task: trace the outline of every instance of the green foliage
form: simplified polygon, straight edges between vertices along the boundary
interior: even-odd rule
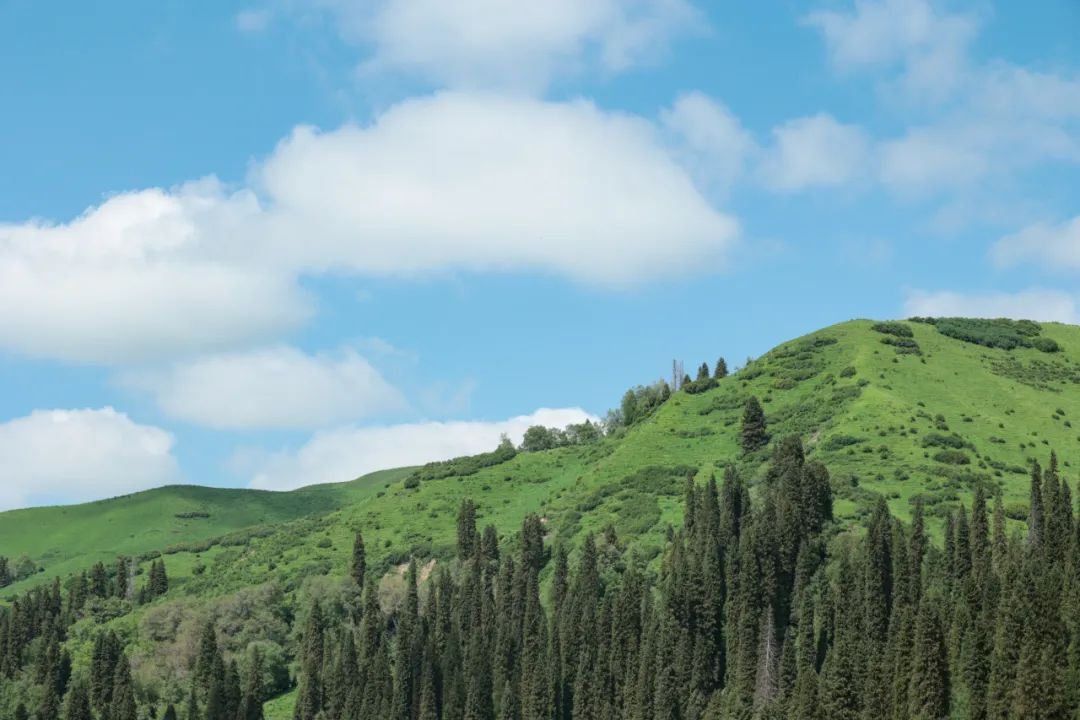
[[[876,332],[902,338],[913,338],[913,332],[911,328],[902,322],[894,321],[887,321],[885,322],[879,322],[872,325],[871,329]]]
[[[494,451],[477,455],[460,457],[449,460],[429,463],[414,471],[413,476],[423,481],[439,480],[451,477],[462,477],[476,474],[485,468],[491,467],[505,463],[513,459],[517,452],[510,440],[504,439]]]
[[[1029,320],[958,318],[938,318],[935,325],[939,333],[952,338],[987,347],[1008,350],[1031,347],[1047,352],[1056,352],[1061,349],[1056,342],[1048,338],[1037,338],[1043,329],[1039,324]]]

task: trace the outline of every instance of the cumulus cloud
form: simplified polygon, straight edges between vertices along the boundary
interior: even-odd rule
[[[240,262],[221,262],[208,239],[243,228],[260,210],[249,192],[228,195],[215,180],[187,184],[170,192],[154,189],[116,195],[67,224],[36,222],[0,225],[0,348],[30,355],[88,362],[115,362],[145,359],[184,351],[214,349],[269,337],[296,326],[309,315],[309,302],[289,276]]]
[[[504,433],[517,445],[527,428],[533,425],[560,427],[594,418],[583,410],[575,409],[540,409],[531,414],[494,422],[476,421],[426,422],[378,427],[346,427],[319,433],[299,449],[278,452],[256,460],[249,484],[253,488],[283,490],[314,484],[345,481],[376,470],[419,464],[489,451],[495,448]]]
[[[894,106],[933,109],[928,120],[923,118],[898,136],[883,140],[876,151],[881,181],[889,190],[906,195],[926,195],[942,192],[973,192],[989,180],[1005,179],[1041,163],[1080,163],[1080,79],[1062,74],[1039,72],[1002,60],[980,61],[971,56],[971,45],[980,25],[973,15],[940,10],[927,0],[856,0],[848,9],[813,12],[805,21],[821,31],[835,67],[843,71],[872,70],[880,80],[882,89]]]
[[[313,8],[328,12],[344,37],[369,51],[363,70],[404,72],[455,87],[508,87],[541,88],[559,74],[572,73],[594,65],[607,72],[617,72],[648,59],[664,47],[668,39],[698,16],[687,0],[549,0],[527,4],[514,0],[375,0],[323,0],[294,4],[292,9],[310,13]]]
[[[310,355],[289,346],[277,346],[244,352],[207,356],[176,363],[166,370],[123,374],[120,379],[122,384],[151,392],[160,410],[171,417],[216,429],[312,429],[403,410],[407,406],[404,398],[367,360],[350,348],[337,353]]]
[[[736,221],[712,207],[665,144],[658,126],[638,116],[604,111],[588,101],[554,102],[479,93],[445,93],[402,101],[365,126],[349,125],[328,133],[300,127],[253,169],[249,186],[233,190],[210,178],[170,190],[150,189],[116,195],[67,224],[32,222],[0,226],[0,348],[66,360],[114,363],[248,346],[293,328],[309,316],[311,307],[297,283],[300,276],[342,271],[366,275],[412,277],[454,270],[551,273],[594,285],[626,285],[722,265],[737,233]]]
[[[804,19],[806,23],[819,29],[825,39],[832,62],[838,68],[845,71],[901,67],[901,83],[910,95],[943,99],[962,82],[965,73],[968,48],[978,29],[977,20],[968,14],[938,12],[928,0],[856,0],[849,12],[833,10],[813,12]]]
[[[257,184],[273,204],[267,215],[271,252],[288,264],[321,269],[336,266],[379,275],[412,275],[453,268],[483,271],[540,270],[596,284],[623,284],[686,272],[695,267],[720,264],[736,232],[735,221],[714,209],[663,145],[653,124],[633,115],[604,112],[587,100],[559,103],[482,94],[445,93],[400,103],[368,127],[349,126],[328,134],[302,128],[284,141],[257,174]]]
[[[870,142],[865,132],[857,126],[840,123],[828,114],[819,115],[792,120],[774,129],[774,145],[766,151],[760,169],[762,178],[768,187],[781,191],[796,191],[818,186],[838,186],[849,182],[866,173]]]
[[[940,316],[1025,319],[1069,323],[1077,323],[1080,318],[1077,308],[1076,296],[1068,292],[1053,290],[1032,289],[1013,293],[1001,292],[973,293],[968,294],[949,291],[935,291],[915,290],[910,292],[904,303],[904,315],[909,316]]]
[[[1059,224],[1040,223],[1032,225],[1012,235],[1004,237],[996,243],[991,252],[993,260],[1000,266],[1011,266],[1024,262],[1033,262],[1054,270],[1065,271],[1080,270],[1080,215]]]
[[[736,115],[724,104],[700,92],[691,92],[678,97],[673,105],[661,113],[661,122],[666,129],[674,135],[688,165],[707,182],[722,190],[730,188],[743,174],[745,167],[758,150],[751,134],[744,128]]]
[[[125,414],[108,407],[100,409],[59,410],[37,410],[29,415],[0,424],[0,455],[4,460],[0,474],[0,510],[59,502],[79,502],[124,494],[178,481],[181,475],[172,452],[174,438],[170,433],[156,427],[135,423]]]

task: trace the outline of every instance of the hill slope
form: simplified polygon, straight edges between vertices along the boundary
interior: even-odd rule
[[[409,472],[408,468],[374,473],[347,483],[313,486],[288,493],[189,486],[170,486],[86,504],[24,509],[0,513],[0,554],[13,559],[27,555],[45,571],[3,590],[6,596],[49,578],[66,575],[85,568],[98,561],[111,562],[119,555],[137,556],[144,553],[189,547],[255,526],[268,527],[306,516],[324,514],[352,503],[368,486],[399,478]]]
[[[111,625],[137,645],[146,668],[169,668],[169,654],[191,646],[197,618],[272,604],[279,608],[271,623],[286,657],[302,595],[343,591],[355,531],[364,532],[370,568],[394,582],[408,557],[453,564],[458,508],[465,497],[478,503],[478,525],[493,524],[501,536],[510,536],[530,512],[541,515],[548,544],[577,548],[585,534],[612,528],[620,541],[646,560],[656,560],[670,527],[680,525],[687,475],[701,481],[732,466],[754,485],[761,479],[775,444],[746,456],[739,447],[740,420],[747,397],[760,398],[773,439],[798,434],[809,456],[823,462],[831,472],[836,515],[841,524],[857,524],[883,495],[895,516],[908,517],[911,497],[922,495],[931,518],[968,501],[977,484],[1002,495],[1013,520],[1025,516],[1030,462],[1044,462],[1054,448],[1068,480],[1080,458],[1080,428],[1073,429],[1071,417],[1080,418],[1080,327],[1051,324],[876,322],[858,319],[836,325],[779,346],[731,376],[677,392],[643,418],[596,441],[537,452],[500,453],[425,468],[384,471],[354,481],[280,494],[173,487],[80,506],[0,513],[0,555],[30,555],[46,571],[4,591],[8,596],[50,576],[66,574],[121,554],[135,556],[164,552],[171,582],[167,598],[126,610],[109,607],[74,626],[74,654],[87,653],[98,621]],[[156,638],[168,616],[172,646]],[[941,523],[931,519],[929,533],[939,534]],[[288,698],[274,705],[288,713]]]
[[[659,548],[668,523],[678,524],[684,477],[691,472],[701,479],[732,464],[752,480],[761,470],[769,450],[743,457],[737,440],[743,403],[750,394],[762,399],[772,436],[801,435],[809,455],[823,461],[831,471],[840,519],[851,521],[866,513],[877,493],[885,494],[895,515],[907,517],[910,497],[921,493],[931,514],[963,501],[979,481],[1000,487],[1013,515],[1022,516],[1029,463],[1057,450],[1066,472],[1080,459],[1080,427],[1073,429],[1070,418],[1080,416],[1080,327],[1042,324],[1040,337],[1054,340],[1062,350],[1050,354],[1027,346],[1004,350],[948,337],[932,324],[905,322],[910,339],[875,330],[874,321],[857,320],[838,324],[782,345],[701,393],[678,392],[648,417],[594,444],[524,454],[469,474],[454,474],[406,487],[407,469],[376,474],[357,481],[282,494],[172,487],[89,505],[0,513],[0,547],[9,557],[27,553],[53,573],[61,573],[121,554],[135,554],[207,539],[244,528],[272,524],[274,532],[245,541],[248,557],[266,557],[281,578],[344,569],[353,532],[362,528],[375,557],[390,563],[410,554],[445,557],[453,550],[456,510],[465,496],[477,501],[481,523],[493,522],[503,533],[513,530],[530,511],[543,514],[552,538],[574,539],[611,524],[648,554]],[[230,564],[227,556],[201,582],[234,588],[266,579],[265,563]],[[180,519],[175,514],[203,509],[210,518]]]

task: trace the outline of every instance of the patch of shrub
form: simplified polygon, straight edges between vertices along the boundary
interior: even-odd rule
[[[698,380],[694,380],[681,386],[681,389],[690,394],[699,394],[716,388],[719,384],[716,378],[711,377]]]
[[[962,437],[954,433],[947,435],[936,433],[929,433],[922,438],[921,445],[924,447],[938,447],[952,449],[958,449],[973,448],[973,445]]]
[[[517,451],[509,440],[504,440],[494,451],[477,455],[460,457],[449,460],[429,463],[414,471],[411,476],[424,481],[473,475],[485,468],[494,466],[507,462],[516,456]]]
[[[1037,337],[1041,331],[1041,326],[1034,321],[1026,320],[967,318],[939,318],[935,325],[940,333],[951,338],[987,347],[1008,350],[1025,347],[1034,347]],[[1045,348],[1058,347],[1051,339],[1048,343],[1041,343]],[[1048,348],[1047,352],[1054,352]]]
[[[937,462],[952,465],[968,465],[971,461],[970,457],[965,453],[959,450],[948,449],[939,451],[933,455],[933,459]]]
[[[874,332],[905,338],[909,338],[913,337],[913,332],[910,327],[901,322],[893,321],[875,323],[871,328]]]
[[[908,354],[921,355],[921,349],[918,343],[912,338],[887,336],[880,339],[882,343],[893,347],[896,353],[901,354]]]
[[[857,372],[855,366],[847,366],[840,371],[839,374],[840,377],[847,378],[855,376]]]
[[[841,434],[830,436],[822,445],[822,449],[830,451],[836,451],[863,442],[863,439],[852,435]]]
[[[186,512],[175,513],[173,517],[180,519],[205,519],[211,517],[210,513],[203,511],[190,511]]]

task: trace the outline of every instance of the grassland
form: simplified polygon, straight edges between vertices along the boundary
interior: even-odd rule
[[[858,320],[836,325],[779,346],[704,393],[677,393],[650,417],[595,444],[524,454],[467,476],[428,480],[406,488],[407,469],[376,473],[351,482],[280,493],[173,486],[87,505],[24,510],[0,514],[0,551],[12,558],[26,553],[47,569],[39,578],[68,573],[96,561],[203,542],[240,531],[263,528],[206,558],[199,551],[174,553],[174,575],[212,559],[208,569],[190,584],[191,592],[238,587],[276,577],[294,586],[310,575],[343,572],[355,530],[364,531],[371,556],[388,568],[410,556],[447,557],[452,553],[457,505],[467,496],[479,503],[479,523],[494,523],[503,534],[513,531],[528,512],[541,513],[552,540],[570,541],[613,524],[618,535],[651,556],[660,546],[668,524],[678,524],[684,477],[691,472],[700,480],[732,463],[751,481],[759,474],[769,451],[743,457],[737,442],[742,404],[751,393],[762,400],[773,436],[801,434],[809,454],[823,461],[831,470],[840,520],[855,523],[879,493],[887,497],[894,514],[907,516],[912,496],[922,495],[931,513],[964,501],[978,482],[1000,490],[1014,518],[1022,516],[1029,464],[1056,450],[1067,475],[1080,458],[1080,426],[1073,428],[1071,418],[1080,418],[1080,327],[1044,323],[1041,336],[1054,340],[1062,351],[1048,354],[1033,348],[994,349],[944,336],[932,324],[904,323],[918,352],[891,344],[892,335],[874,330],[874,321]],[[941,451],[952,451],[951,462],[941,462]],[[208,517],[177,517],[195,511]]]
[[[115,620],[128,636],[138,636],[141,618],[163,602],[184,604],[185,612],[247,588],[272,582],[295,609],[301,596],[345,574],[355,531],[364,532],[370,565],[388,577],[410,557],[453,563],[457,511],[463,497],[478,503],[478,524],[493,523],[504,537],[512,535],[529,512],[542,516],[550,544],[565,543],[573,549],[585,534],[613,527],[620,542],[646,558],[655,558],[670,526],[681,523],[681,501],[688,473],[701,481],[731,465],[754,484],[761,478],[770,450],[744,455],[738,446],[742,405],[751,394],[762,400],[772,436],[801,435],[808,455],[824,462],[831,472],[837,518],[855,527],[880,495],[886,497],[895,515],[907,517],[915,495],[925,499],[933,535],[941,526],[932,517],[967,501],[977,484],[1001,495],[1014,522],[1024,517],[1030,462],[1043,462],[1056,449],[1065,477],[1074,483],[1080,460],[1080,327],[1042,324],[1040,345],[1059,349],[1049,353],[1034,347],[992,348],[948,336],[929,324],[909,322],[883,330],[872,321],[856,320],[836,325],[779,346],[702,393],[677,392],[649,417],[591,444],[525,453],[468,474],[416,481],[408,468],[375,473],[354,481],[284,493],[173,487],[80,506],[33,509],[0,514],[0,555],[33,557],[46,571],[5,591],[8,596],[32,583],[124,556],[164,552],[172,584],[168,598]],[[268,717],[285,716],[291,704],[287,695],[267,705]]]

